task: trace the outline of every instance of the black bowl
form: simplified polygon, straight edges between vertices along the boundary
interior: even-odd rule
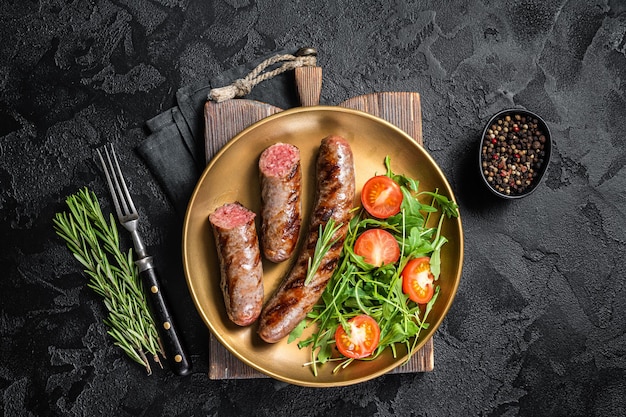
[[[529,195],[537,188],[545,174],[550,161],[552,146],[551,134],[547,125],[541,117],[530,111],[519,109],[506,109],[495,114],[486,125],[481,138],[478,155],[480,175],[487,188],[496,196],[506,199],[518,199]]]

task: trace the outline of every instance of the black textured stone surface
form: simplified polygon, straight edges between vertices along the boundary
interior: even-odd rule
[[[362,1],[139,0],[43,1],[4,1],[0,6],[0,257],[2,276],[0,280],[0,414],[11,416],[232,416],[324,415],[419,416],[626,416],[626,36],[626,4],[622,1],[527,0],[515,1]],[[435,369],[432,373],[386,376],[355,386],[320,390],[293,386],[273,380],[211,381],[207,378],[207,332],[193,306],[180,265],[181,221],[134,149],[145,138],[144,121],[173,106],[175,90],[278,49],[316,46],[324,73],[322,103],[333,104],[359,94],[381,91],[418,91],[422,97],[425,146],[445,172],[461,205],[466,249],[463,277],[455,303],[435,338]],[[54,213],[64,209],[63,199],[85,185],[101,195],[106,210],[110,208],[93,150],[111,140],[116,146],[124,164],[137,167],[128,177],[144,217],[143,234],[157,262],[194,361],[194,375],[180,379],[164,368],[149,376],[114,347],[102,324],[103,308],[51,226]],[[555,143],[548,175],[540,188],[531,197],[513,202],[499,201],[482,189],[474,167],[479,133],[492,113],[514,105],[535,111],[546,118]]]

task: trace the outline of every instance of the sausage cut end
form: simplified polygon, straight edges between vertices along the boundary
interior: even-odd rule
[[[267,176],[283,177],[289,174],[293,169],[294,165],[298,164],[300,160],[300,153],[298,148],[292,145],[284,143],[277,143],[264,150],[259,159],[259,166],[261,173]]]
[[[227,203],[217,208],[214,212],[209,215],[210,222],[216,226],[225,229],[231,229],[245,225],[252,221],[256,216],[256,214],[239,203],[235,202],[236,203]]]

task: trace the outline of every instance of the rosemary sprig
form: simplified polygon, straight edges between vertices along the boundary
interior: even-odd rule
[[[95,194],[85,188],[66,198],[69,212],[56,213],[53,223],[56,234],[62,238],[73,255],[84,267],[84,272],[89,278],[88,286],[101,296],[108,311],[108,317],[103,321],[108,327],[108,333],[115,340],[114,344],[121,348],[131,359],[143,365],[149,376],[152,371],[145,352],[150,353],[156,363],[162,366],[159,357],[163,352],[153,319],[152,320],[146,298],[143,292],[137,269],[133,261],[132,248],[126,253],[121,252],[118,232],[114,217],[110,213],[108,223],[102,212]]]
[[[313,257],[309,258],[307,274],[304,284],[305,286],[309,284],[312,279],[319,268],[322,259],[333,244],[337,242],[337,238],[333,239],[333,237],[340,228],[342,224],[336,225],[334,219],[330,218],[323,228],[320,223],[319,229],[319,233],[314,252]]]

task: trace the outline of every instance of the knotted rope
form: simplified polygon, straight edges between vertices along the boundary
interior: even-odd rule
[[[222,102],[237,97],[241,97],[250,93],[254,86],[265,80],[269,79],[284,72],[303,66],[316,66],[316,54],[306,55],[295,55],[285,54],[283,55],[276,55],[264,61],[255,68],[246,77],[236,80],[230,85],[213,89],[209,93],[207,98],[216,102]],[[280,62],[284,62],[281,66],[270,71],[262,72],[267,68]]]

